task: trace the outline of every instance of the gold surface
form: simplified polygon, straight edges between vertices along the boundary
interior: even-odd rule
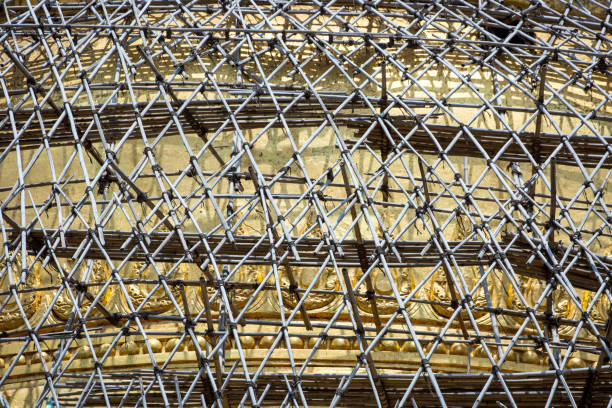
[[[45,371],[39,355],[31,346],[13,369],[5,394],[14,406],[26,405],[35,399]],[[458,341],[440,344],[430,362],[437,371],[464,372],[468,364],[473,371],[490,371],[490,362],[479,348]],[[309,371],[329,370],[330,364],[339,370],[351,370],[360,352],[350,332],[336,333],[350,338],[326,339],[315,354]],[[384,340],[373,354],[381,372],[414,371],[421,364],[413,344],[405,340]],[[276,174],[294,152],[282,130],[271,129],[257,140],[253,152],[265,173]],[[142,335],[132,335],[115,347],[104,364],[104,368],[122,370],[151,364]],[[99,301],[112,312],[129,313],[128,303],[138,307],[156,284],[127,284],[127,299],[117,286],[109,286]],[[449,306],[410,302],[406,308],[417,330],[439,330],[454,310]],[[315,140],[304,156],[310,174],[322,174],[337,156],[333,133],[329,129]],[[111,336],[97,339],[90,345],[79,339],[64,360],[77,356],[68,371],[91,372],[94,355],[103,355],[111,344]],[[547,357],[539,351],[517,346],[502,366],[505,371],[538,371],[548,367]],[[493,307],[522,310],[514,289],[498,270],[486,280]],[[183,170],[189,159],[179,139],[172,135],[155,149],[156,157],[167,172]],[[343,304],[341,294],[321,293],[309,295],[304,304],[314,322],[325,322]],[[249,320],[278,318],[281,307],[275,291],[262,291],[244,315]],[[443,270],[437,270],[417,293],[414,299],[448,303],[451,297]],[[20,300],[32,325],[37,324],[52,301],[54,290],[22,294]],[[420,79],[420,84],[439,99],[461,81],[441,69],[434,68]],[[244,335],[240,339],[247,361],[255,367],[265,355],[275,337]],[[402,296],[412,292],[430,270],[423,268],[392,269],[393,278]],[[28,287],[61,285],[60,275],[55,268],[36,265],[27,282]],[[62,331],[74,302],[63,293],[44,322]],[[314,340],[303,337],[307,330],[290,328],[291,346],[296,363],[302,362],[310,355]],[[153,334],[148,337],[155,360],[166,361],[177,344],[176,338]],[[173,306],[162,288],[158,288],[142,310],[153,314],[172,315]],[[583,178],[575,169],[560,166],[559,194],[571,196]],[[557,291],[554,298],[554,314],[560,318],[580,320],[578,312],[564,291]],[[268,266],[250,265],[239,268],[231,280],[242,282],[261,282],[270,270]],[[121,167],[129,170],[141,159],[142,143],[129,141],[118,157]],[[0,332],[24,328],[13,303],[9,303],[0,317]],[[16,176],[16,157],[12,152],[0,165],[0,186],[13,186]],[[520,277],[522,295],[533,305],[542,292],[544,284],[537,280]],[[171,367],[197,367],[196,354],[189,345],[173,355]],[[26,183],[49,181],[49,163],[41,157],[26,176]],[[340,291],[340,283],[332,268],[325,269],[314,289]],[[110,40],[101,38],[83,57],[85,65],[91,64],[113,46]],[[128,263],[119,272],[122,277],[155,277],[154,273],[142,263]],[[0,344],[0,372],[10,364],[20,345],[14,342]],[[512,335],[524,319],[505,315],[497,317],[501,334]],[[216,216],[206,202],[195,214],[203,229],[216,225]],[[186,287],[187,301],[192,315],[203,309],[199,287]],[[318,85],[323,89],[342,91],[350,88],[345,79],[336,73]],[[314,267],[293,268],[299,287],[307,288],[317,271]],[[471,81],[487,98],[494,94],[491,78],[479,72]],[[175,279],[200,279],[201,273],[195,266],[184,264],[171,275]],[[270,367],[290,370],[287,351],[279,348],[272,352]],[[391,295],[391,287],[386,277],[378,271],[372,275],[376,294]],[[590,107],[599,102],[597,95],[585,94],[576,88],[568,102],[580,107],[586,98]],[[375,171],[379,165],[363,152],[356,152],[355,159],[363,173]],[[235,307],[243,308],[253,293],[253,289],[234,289],[231,294]],[[266,220],[252,216],[245,222],[245,234],[262,234]],[[105,282],[111,274],[105,261],[95,261],[93,282]],[[569,363],[572,367],[590,366],[596,361],[593,355],[575,352]],[[468,174],[472,181],[488,169],[484,160],[470,159]],[[378,299],[378,307],[383,321],[398,308],[395,300]],[[182,329],[154,318],[143,323],[151,332]],[[229,157],[232,132],[224,132],[215,144],[223,157]],[[387,81],[390,91],[400,93],[408,83],[392,70]],[[317,57],[307,71],[313,78],[332,65],[325,58]],[[469,289],[481,278],[478,267],[463,267],[462,272]],[[474,316],[480,329],[492,334],[490,313],[476,312]],[[609,303],[599,301],[592,315],[597,323],[606,322]],[[417,223],[401,239],[416,240],[427,238],[424,226]],[[67,163],[72,147],[51,149],[54,163]],[[413,50],[398,57],[408,65],[417,65],[425,55]],[[358,306],[366,321],[372,322],[372,309],[365,297],[358,297]],[[155,180],[139,180],[138,185],[151,196],[161,191]],[[448,239],[460,238],[466,233],[458,223],[443,232]],[[527,118],[527,113],[507,112],[508,123],[515,127]],[[521,105],[521,92],[515,91],[503,95],[504,104]],[[64,189],[71,198],[82,197],[84,184],[76,183]],[[224,368],[229,369],[237,357],[235,344],[229,343]],[[185,66],[190,81],[202,81],[205,75],[194,66]],[[49,194],[49,187],[30,189],[36,202],[44,201]],[[468,103],[481,101],[472,92],[464,91],[453,100]],[[493,118],[480,117],[474,126],[499,128],[500,124]],[[469,121],[477,109],[452,109],[460,120]],[[297,304],[296,299],[286,291],[281,298],[287,313]],[[248,324],[239,328],[242,333],[270,331],[270,327]],[[58,225],[58,213],[52,211],[44,215],[47,229]],[[51,360],[57,341],[45,341],[42,345],[46,358]],[[314,129],[295,129],[297,143],[304,143]],[[592,123],[601,133],[610,134],[610,124],[593,118]],[[217,79],[233,80],[235,72],[227,66],[218,72]],[[201,348],[206,346],[206,324],[196,325]],[[398,216],[400,209],[388,207],[384,214],[389,225]],[[612,243],[603,239],[592,246],[609,255]],[[577,118],[566,117],[561,124],[563,132],[577,126]],[[473,295],[476,306],[487,306],[483,288]],[[108,226],[115,229],[129,229],[127,223],[116,216]],[[150,101],[154,93],[148,89],[136,93],[138,102]],[[455,177],[449,168],[438,168],[436,173],[445,181]],[[101,319],[91,325],[103,333],[114,330]],[[172,64],[162,58],[159,62],[165,76],[173,72]],[[424,98],[426,94],[413,87],[404,96],[408,98]],[[65,85],[80,84],[74,72],[68,72],[64,80]],[[567,324],[559,330],[562,338],[571,338],[574,329]],[[203,169],[216,170],[216,163],[208,157],[200,163]],[[8,86],[23,86],[24,79],[17,71]],[[197,187],[194,179],[180,185],[180,191],[184,193]],[[412,155],[406,158],[410,170],[417,174],[419,166]],[[114,74],[114,66],[108,65],[99,74],[109,80]],[[204,145],[195,134],[188,134],[189,141],[196,149]],[[482,184],[494,187],[502,187],[490,173]],[[369,57],[366,51],[351,57],[354,62],[364,63]],[[284,71],[283,78],[287,84],[298,84],[300,80]],[[283,185],[284,193],[300,193],[301,186]],[[586,219],[585,229],[598,228],[596,216]],[[154,77],[143,64],[138,73],[140,79]],[[105,91],[94,91],[96,99],[103,103],[110,95]],[[461,339],[460,324],[456,319],[450,331]],[[300,232],[308,231],[312,221],[307,219],[297,227]],[[126,91],[118,93],[118,102],[132,102]],[[609,78],[593,77],[601,86],[609,89]],[[451,199],[442,198],[437,206],[454,208]],[[570,216],[580,221],[586,212],[575,209]],[[94,162],[86,160],[85,165],[94,175],[98,169]],[[591,293],[578,291],[585,304],[593,297]],[[344,189],[331,187],[325,193],[342,195]],[[495,209],[497,204],[481,202],[483,211]],[[550,75],[550,84],[555,87],[565,81]],[[212,302],[213,315],[218,316],[219,302],[217,298]],[[350,221],[348,216],[340,224],[338,231],[346,230]],[[89,310],[91,302],[84,300],[80,308],[82,313]],[[179,60],[188,54],[179,48],[173,53]],[[354,285],[362,271],[351,270]],[[33,153],[26,150],[21,157],[26,163]],[[0,281],[3,291],[11,285],[6,278]],[[138,53],[131,48],[130,59],[139,61]],[[364,89],[369,95],[378,92],[372,85]],[[506,60],[510,69],[517,70],[516,61]],[[86,95],[81,95],[76,104],[87,104]],[[452,162],[461,168],[463,158],[453,158]],[[535,192],[546,193],[545,187],[538,183]],[[89,222],[95,214],[86,211],[82,213]],[[400,164],[395,163],[390,170],[401,173]],[[350,322],[346,309],[339,320]],[[401,194],[392,192],[390,201],[401,198]],[[227,183],[220,182],[218,191],[227,190]],[[594,340],[586,331],[578,338]],[[604,177],[599,173],[593,182],[600,184]],[[12,216],[21,216],[19,209],[7,212]],[[214,100],[215,93],[209,90],[204,96]],[[372,71],[379,65],[374,61],[366,68]],[[76,165],[70,173],[78,177],[80,171]],[[245,132],[251,141],[258,131]],[[545,122],[543,131],[553,131],[553,127]],[[449,123],[448,118],[442,117],[433,122]],[[358,84],[366,78],[359,74],[355,79]],[[101,317],[95,307],[89,315]],[[283,285],[289,284],[281,268]],[[172,295],[181,303],[179,290]],[[601,113],[610,114],[609,104]],[[291,203],[281,201],[282,210]],[[269,61],[272,67],[276,56],[272,55]],[[348,138],[350,130],[340,129]],[[316,237],[319,232],[315,229],[309,234]],[[30,209],[25,217],[35,217]],[[57,93],[52,97],[62,103]],[[221,208],[228,203],[220,199]],[[68,271],[73,267],[65,260]],[[91,292],[97,297],[99,288]],[[0,192],[1,201],[7,192]],[[218,62],[211,58],[210,66]]]

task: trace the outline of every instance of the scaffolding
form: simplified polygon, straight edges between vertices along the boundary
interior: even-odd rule
[[[608,182],[612,169],[610,54],[611,3],[586,0],[329,1],[270,0],[170,1],[99,0],[91,1],[2,1],[0,23],[0,245],[0,402],[6,406],[13,386],[31,382],[33,406],[195,406],[224,408],[236,406],[491,407],[612,407],[612,383],[610,310],[612,269],[612,221]]]

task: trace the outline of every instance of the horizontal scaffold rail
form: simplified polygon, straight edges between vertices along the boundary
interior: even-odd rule
[[[381,117],[385,130],[379,125],[373,126],[379,116],[366,112],[367,104],[347,95],[322,93],[321,98],[329,112],[343,107],[332,119],[335,124],[354,131],[354,140],[347,140],[348,146],[353,146],[366,133],[366,144],[377,151],[395,143],[395,149],[438,155],[440,147],[447,156],[482,158],[485,151],[489,159],[523,162],[530,162],[535,158],[524,150],[524,145],[538,145],[538,154],[542,157],[550,156],[561,144],[562,150],[556,153],[557,164],[574,165],[577,159],[586,167],[612,168],[612,160],[604,160],[605,153],[612,155],[612,136],[597,136],[585,134],[577,134],[570,137],[548,132],[523,131],[519,133],[503,129],[490,129],[470,126],[423,122],[420,114],[412,118],[405,115],[388,114]],[[222,131],[232,132],[236,129],[227,119],[227,106],[233,111],[240,107],[234,121],[243,129],[282,128],[286,126],[293,128],[315,128],[326,123],[325,114],[320,104],[305,91],[286,96],[287,92],[280,91],[274,101],[287,107],[280,110],[268,97],[259,96],[243,108],[240,99],[225,99],[227,105],[215,100],[192,100],[189,104],[189,112],[207,134]],[[109,142],[142,138],[134,127],[134,114],[130,112],[132,106],[124,104],[107,105],[97,112],[103,124],[105,141]],[[178,129],[169,126],[173,117],[162,102],[147,108],[144,129],[151,134],[164,134],[169,137],[179,135]],[[24,149],[37,149],[41,144],[41,129],[32,125],[24,131],[16,141],[9,126],[0,127],[0,148],[9,149],[18,145]],[[50,147],[74,146],[75,141],[69,126],[59,126],[47,140]],[[72,106],[72,113],[77,127],[86,128],[91,124],[92,110],[86,106]],[[50,109],[40,110],[44,125],[50,128],[65,119],[60,118],[60,113]],[[14,114],[16,122],[19,127],[34,117],[34,110],[22,109]],[[397,100],[406,106],[427,107],[426,100]],[[81,142],[101,143],[99,132],[92,131]],[[457,142],[456,137],[467,132],[474,136],[484,152],[475,145],[465,133]],[[369,106],[380,106],[382,99],[377,97],[368,99]],[[612,121],[612,117],[600,116],[599,121]],[[285,116],[283,121],[278,120],[280,111]],[[516,142],[505,146],[515,138]]]
[[[104,231],[103,237],[104,245],[99,247],[100,240],[93,230],[70,230],[63,232],[64,240],[62,245],[59,230],[34,230],[28,233],[29,250],[32,255],[42,254],[45,258],[48,247],[45,242],[51,242],[53,253],[59,257],[75,259],[84,256],[88,259],[125,260],[128,253],[130,261],[139,261],[205,263],[212,255],[219,264],[252,264],[271,265],[279,262],[272,259],[269,244],[258,236],[235,235],[233,244],[223,235],[216,234],[205,236],[196,233],[182,232],[182,239],[172,232],[152,232],[146,236],[128,231]],[[443,266],[442,258],[448,258],[452,265],[462,266],[493,265],[502,265],[505,257],[516,274],[545,280],[551,272],[543,260],[538,257],[537,252],[543,250],[535,240],[531,245],[522,238],[510,245],[513,240],[508,237],[500,242],[448,241],[449,250],[441,254],[430,241],[393,241],[393,245],[400,256],[399,260],[393,252],[380,248],[380,252],[385,252],[387,266],[394,268]],[[561,255],[568,253],[573,263],[566,271],[562,271],[569,282],[577,288],[597,291],[603,280],[612,274],[612,258],[593,254],[586,255],[580,251],[556,243],[555,252]],[[293,266],[318,267],[329,260],[329,250],[336,252],[336,248],[330,248],[319,239],[307,237],[292,237],[292,245],[279,241],[276,245],[277,254],[284,254],[284,260]],[[339,246],[343,253],[334,255],[337,267],[360,268],[360,246],[356,240],[345,239]],[[363,240],[363,248],[373,261],[377,250],[374,240]],[[15,235],[15,245],[21,245],[20,235]],[[500,253],[491,249],[501,247]],[[147,251],[139,249],[142,244]],[[185,254],[185,244],[189,253]]]
[[[549,396],[547,392],[561,373],[575,392],[573,397],[578,400],[582,398],[584,390],[583,386],[592,378],[591,369],[577,369],[562,372],[542,371],[536,379],[533,374],[503,373],[508,388],[512,392],[521,408],[538,408],[546,404]],[[258,389],[267,390],[266,398],[281,406],[286,394],[286,385],[283,378],[291,384],[300,383],[302,391],[308,400],[314,402],[331,400],[337,394],[337,390],[347,378],[349,374],[304,374],[297,378],[288,373],[282,374],[262,374],[258,383]],[[436,373],[435,378],[443,392],[446,401],[453,406],[464,406],[474,399],[487,381],[487,374],[471,373]],[[344,390],[341,396],[346,405],[365,407],[378,407],[373,400],[369,399],[368,378],[364,375],[358,375],[353,380],[350,386]],[[114,388],[113,402],[123,401],[135,406],[142,398],[137,387],[129,390],[130,376],[118,372],[108,375],[108,384]],[[387,393],[396,400],[403,400],[405,383],[410,383],[415,377],[411,375],[381,374],[380,379]],[[608,366],[601,371],[598,385],[591,391],[593,404],[605,404],[609,393],[612,392],[612,367]],[[429,379],[421,376],[417,381],[410,397],[419,402],[420,406],[437,406],[436,396],[431,394]],[[68,405],[74,404],[78,397],[78,387],[85,385],[85,379],[68,375],[60,387],[66,391],[62,403]],[[229,381],[227,389],[231,405],[238,405],[245,391],[244,380],[237,376]],[[176,401],[174,382],[192,378],[191,372],[178,370],[164,375],[164,380],[171,391],[169,397],[171,401]],[[502,385],[498,383],[491,386],[488,393],[479,404],[483,407],[498,408],[497,400],[504,391]],[[147,399],[148,406],[163,406],[163,398],[159,392]],[[97,387],[92,390],[92,401],[103,403],[104,391]],[[204,392],[205,398],[212,398],[206,383],[193,384],[198,390],[197,395]],[[567,397],[561,392],[553,396],[552,403],[560,405],[566,403]],[[148,382],[152,380],[153,373],[143,370],[138,375]],[[201,403],[194,397],[194,403]],[[77,392],[70,393],[71,388]]]

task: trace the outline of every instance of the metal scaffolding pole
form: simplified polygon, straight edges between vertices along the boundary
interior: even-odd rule
[[[612,2],[458,0],[453,2],[246,0],[148,2],[104,0],[92,2],[12,0],[0,6],[0,402],[17,405],[15,389],[31,383],[34,406],[230,406],[500,407],[610,406],[612,391],[611,338],[612,226],[609,183],[612,169],[612,90],[610,85]]]

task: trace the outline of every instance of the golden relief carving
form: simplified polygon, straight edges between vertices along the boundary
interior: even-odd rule
[[[321,309],[331,304],[339,296],[332,293],[317,293],[311,291],[304,301],[304,307],[309,310]],[[331,267],[327,267],[322,272],[313,289],[314,290],[337,291],[340,287],[335,270]],[[292,267],[291,269],[297,284],[300,289],[304,289],[308,288],[316,276],[319,270],[318,268]],[[305,225],[299,234],[305,234],[311,227],[315,226],[307,235],[311,237],[321,237],[320,227],[316,222],[316,218],[312,212],[306,219]],[[283,305],[286,309],[293,309],[298,305],[298,300],[292,292],[284,290],[281,293]],[[278,269],[282,287],[288,288],[291,284],[285,266],[281,265]],[[300,292],[300,298],[303,297],[304,292]]]
[[[255,283],[255,282],[260,283],[262,279],[260,271],[260,266],[254,265],[248,265],[246,266],[242,266],[238,271],[239,277],[238,281],[242,282]],[[238,308],[243,308],[247,303],[252,295],[255,291],[255,289],[247,288],[235,288],[230,290],[230,298],[233,304]]]
[[[245,266],[241,266],[232,276],[228,281],[236,282],[261,283],[262,279],[261,270],[261,265],[247,265]],[[226,288],[230,300],[235,307],[242,308],[246,305],[252,295],[256,290],[252,288],[232,288],[228,285]],[[221,303],[221,293],[217,291],[217,287],[208,287],[207,290],[210,301],[210,305],[212,310],[218,311]],[[201,288],[197,288],[198,299],[201,299]],[[258,297],[261,297],[261,291]]]
[[[428,300],[436,302],[441,302],[450,303],[452,300],[452,294],[444,267],[439,267],[434,273],[430,281],[428,293]],[[469,293],[471,293],[482,277],[479,266],[471,266],[469,267],[460,267],[459,269]],[[458,241],[464,240],[469,235],[468,226],[472,224],[462,215],[458,215],[456,219],[455,228],[452,239]],[[488,306],[484,286],[485,282],[481,282],[479,286],[471,296],[474,307],[484,307]],[[453,314],[454,308],[450,306],[435,304],[431,306],[436,313],[447,318]],[[460,286],[460,291],[454,288],[456,297],[460,300],[460,293],[467,295],[466,291],[457,274],[457,271],[453,269],[451,272],[455,278],[455,282]],[[492,297],[494,288],[491,272],[487,277],[486,283],[490,298]],[[484,311],[480,311],[472,310],[472,315],[476,318],[484,317],[487,313]],[[463,318],[469,318],[467,313],[464,309],[461,313]]]
[[[378,312],[383,315],[387,315],[391,314],[397,310],[399,305],[394,295],[391,283],[384,272],[378,269],[374,269],[370,274],[374,291],[377,295],[390,296],[394,298],[379,298],[376,300]],[[398,290],[401,296],[407,296],[415,287],[415,283],[414,272],[412,268],[395,268],[390,270],[394,283]],[[357,296],[356,300],[359,308],[368,314],[372,314],[372,307],[370,302],[366,296]],[[366,294],[367,290],[367,286],[364,282],[358,289],[358,293],[362,294]],[[359,273],[355,278],[355,285],[362,275]],[[410,302],[407,306],[408,310],[415,304]]]
[[[262,270],[263,266],[250,264],[239,267],[228,280],[232,282],[251,283],[261,283],[263,279]],[[236,308],[241,309],[246,305],[255,291],[255,288],[233,288],[227,286],[228,295],[229,299]],[[217,291],[217,287],[208,287],[207,290],[211,309],[215,311],[219,311],[221,300],[221,293]],[[236,228],[236,235],[247,235],[246,220]],[[197,296],[197,302],[201,308],[204,306],[201,302],[201,287],[196,288]],[[253,304],[257,304],[263,296],[263,290],[258,295]],[[241,219],[240,214],[235,219]],[[224,269],[221,264],[220,270]]]
[[[135,309],[139,308],[146,301],[141,311],[151,313],[162,313],[173,307],[173,303],[163,286],[156,283],[131,283],[126,285],[126,290]],[[133,262],[128,268],[128,274],[125,278],[133,278],[158,281],[159,279],[158,275],[154,268],[150,265],[146,266],[144,262]],[[179,279],[183,280],[187,278],[187,267],[183,264],[179,265],[169,277],[167,273],[171,270],[172,266],[161,263],[156,264],[160,274],[166,275],[166,280]],[[168,285],[173,297],[179,306],[181,303],[181,292],[177,285]],[[149,293],[155,289],[154,294]],[[128,307],[126,302],[125,307]]]
[[[603,324],[607,323],[610,312],[610,302],[608,297],[604,291],[597,300],[590,313],[590,317],[597,323]],[[585,291],[583,295],[582,308],[584,310],[586,310],[591,302],[596,293],[593,292]],[[612,244],[604,251],[603,256],[608,257],[612,257]]]
[[[370,272],[370,277],[375,295],[390,297],[386,298],[381,297],[376,299],[377,308],[380,315],[389,315],[395,312],[399,307],[398,302],[393,291],[392,283],[382,269],[375,269]],[[402,297],[407,296],[415,287],[414,268],[392,268],[389,269],[393,283]],[[370,300],[365,296],[356,296],[356,301],[359,309],[368,314],[373,314]],[[363,275],[363,271],[359,268],[355,273],[352,284],[356,285]],[[383,223],[388,226],[391,224],[388,221],[390,214],[387,209],[381,214]],[[367,295],[367,285],[365,282],[356,290],[361,295]],[[406,306],[408,312],[412,311],[416,304],[410,301]],[[380,224],[377,228],[379,238],[384,236],[384,232]],[[396,233],[389,233],[390,239],[396,239]],[[387,226],[386,231],[391,230]]]
[[[555,316],[570,319],[577,317],[578,311],[574,303],[564,288],[558,287],[553,293],[553,309]],[[519,279],[521,293],[526,302],[528,307],[533,307],[540,298],[546,286],[546,283],[534,278],[521,277]],[[507,296],[506,302],[508,306],[514,310],[524,310],[527,308],[520,299],[513,285],[509,283],[506,290]],[[543,300],[538,309],[538,312],[542,313],[546,311],[546,300]],[[572,331],[572,327],[563,326],[559,331],[562,334]],[[519,323],[522,323],[523,317],[511,317]]]
[[[524,310],[527,308],[523,303],[520,298],[516,293],[515,287],[509,282],[505,282],[506,303],[511,309],[516,310]],[[533,278],[527,278],[521,276],[518,281],[519,285],[519,290],[523,297],[529,304],[529,306],[532,306],[531,298],[530,293],[532,289],[533,285],[537,284],[537,280]]]
[[[580,311],[563,286],[558,285],[553,294],[553,308],[554,314],[558,317],[570,319],[580,319]],[[519,276],[520,290],[529,307],[533,307],[541,296],[546,286],[546,283],[537,279]],[[605,293],[599,298],[592,309],[590,315],[596,323],[606,323],[609,315],[610,303]],[[507,306],[515,310],[525,310],[525,306],[516,294],[513,286],[507,281],[505,284],[507,296],[506,302]],[[587,309],[595,294],[587,291],[578,291],[578,296],[582,296],[581,306],[583,310]],[[562,326],[559,330],[559,334],[569,334],[573,332],[574,328],[570,326]],[[538,309],[538,312],[542,313],[546,311],[546,300],[544,300]],[[609,257],[612,253],[612,245],[604,251],[603,255]],[[522,322],[522,318],[518,317],[512,317],[518,322]]]
[[[590,316],[595,323],[605,324],[608,320],[610,308],[610,302],[606,294],[602,293],[591,310]],[[583,310],[586,310],[592,301],[595,294],[592,292],[585,292],[583,296],[582,306]]]
[[[83,265],[72,275],[74,279],[86,282],[97,283],[102,283],[107,281],[110,277],[110,271],[105,262],[97,260],[93,262],[90,275],[86,277],[87,271],[87,267]],[[59,320],[67,321],[73,309],[73,303],[72,298],[64,289],[52,308],[53,313]],[[91,302],[87,297],[83,296],[81,300],[79,309],[81,314],[84,314],[90,306]],[[102,305],[107,305],[111,299],[112,291],[110,287],[104,292],[99,301]],[[92,286],[87,288],[88,292],[97,297],[102,286]],[[68,265],[64,265],[64,269],[68,274],[73,268],[73,263],[69,261]],[[90,316],[97,316],[101,314],[96,308],[90,314]],[[73,289],[72,293],[75,298],[79,295],[77,291]]]
[[[310,292],[304,301],[304,307],[308,310],[318,309],[326,306],[332,303],[339,296],[332,293],[320,293]],[[339,283],[334,269],[329,267],[324,269],[312,290],[317,289],[331,291],[339,290]],[[292,268],[292,272],[300,288],[308,288],[318,273],[318,269],[314,268],[303,268]],[[289,291],[282,291],[282,297],[284,308],[294,309],[299,303],[294,294]],[[282,286],[289,287],[290,283],[285,266],[280,266],[279,271]],[[300,293],[301,298],[304,293]]]
[[[31,318],[37,310],[41,301],[41,291],[31,291],[33,292],[18,293],[18,302],[12,294],[0,295],[0,307],[3,305],[0,315],[0,330],[10,330],[15,329],[24,325],[24,319],[19,307],[20,305],[27,319]],[[5,260],[0,264],[0,273],[4,274],[0,280],[0,291],[5,292],[9,291],[11,283],[16,284],[21,278],[21,257],[19,253],[7,269]],[[27,275],[25,283],[19,284],[17,290],[39,287],[40,285],[39,265],[36,263],[32,267]],[[33,258],[28,256],[26,261],[30,266]]]
[[[429,289],[428,300],[438,302],[450,303],[452,300],[452,295],[448,283],[446,273],[441,266],[434,273]],[[480,279],[480,272],[478,267],[462,267],[460,270],[468,290],[471,292]],[[483,281],[472,296],[473,303],[474,307],[486,307],[487,303]],[[437,314],[449,318],[453,313],[455,308],[445,305],[433,304],[432,307]],[[488,313],[484,311],[472,310],[472,315],[476,318],[480,318]],[[487,279],[487,285],[490,295],[493,288],[490,281],[490,276]],[[469,318],[467,313],[464,309],[461,313],[463,318]],[[459,297],[459,292],[456,290],[456,296]],[[463,287],[461,292],[464,292]]]

